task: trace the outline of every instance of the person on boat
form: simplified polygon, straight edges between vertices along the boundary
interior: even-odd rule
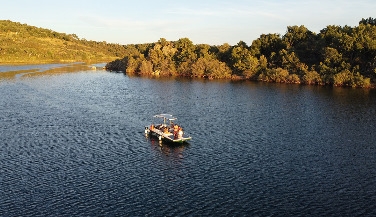
[[[174,125],[174,131],[173,132],[175,140],[178,136],[179,125],[178,127],[178,125]]]
[[[179,139],[182,139],[183,137],[183,131],[181,127],[179,127],[178,136]]]
[[[166,135],[168,132],[168,128],[166,126],[163,131]]]
[[[150,130],[154,130],[154,124],[151,124],[150,129]]]

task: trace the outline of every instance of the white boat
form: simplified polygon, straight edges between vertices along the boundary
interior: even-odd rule
[[[155,124],[153,123],[149,126],[145,126],[145,134],[147,135],[156,136],[159,140],[160,141],[166,141],[176,143],[182,143],[187,142],[187,141],[192,139],[191,137],[186,135],[184,132],[182,127],[175,123],[174,122],[177,118],[174,117],[170,114],[159,114],[153,116],[154,118],[163,119],[163,122],[162,122]]]

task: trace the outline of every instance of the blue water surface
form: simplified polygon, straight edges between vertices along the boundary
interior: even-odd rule
[[[34,77],[27,74],[0,79],[0,216],[376,216],[376,208],[376,94],[374,90],[259,83],[244,81],[214,81],[173,78],[166,79],[160,78],[131,77],[123,74],[97,70],[89,70],[66,73],[62,72],[50,74],[41,69]],[[185,132],[194,138],[187,144],[173,146],[145,136],[144,127],[153,121],[152,116],[159,113],[171,113],[177,117]],[[64,66],[50,64],[51,68]],[[20,69],[6,69],[12,71]]]

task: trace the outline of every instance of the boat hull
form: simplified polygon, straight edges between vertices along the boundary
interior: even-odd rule
[[[145,134],[156,137],[161,141],[163,140],[164,141],[174,143],[183,143],[187,142],[193,138],[185,136],[179,137],[175,137],[171,132],[165,133],[158,129],[149,129],[149,127],[145,127]]]

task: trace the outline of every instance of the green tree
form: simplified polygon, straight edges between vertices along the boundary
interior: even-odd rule
[[[302,78],[302,82],[305,84],[321,84],[322,82],[321,78],[319,73],[315,71],[307,71],[303,76]]]
[[[211,57],[206,58],[202,57],[201,57],[193,64],[192,65],[192,75],[195,77],[200,77],[213,79],[216,78],[222,79],[220,78],[230,78],[231,76],[231,71],[229,67],[224,63],[218,60]]]
[[[155,71],[159,71],[162,75],[176,75],[176,71],[175,67],[174,56],[177,50],[172,43],[167,41],[163,38],[161,38],[154,46],[152,49],[149,49],[148,57],[151,62],[153,66],[153,70]]]
[[[368,24],[367,25],[361,24],[359,26],[354,28],[352,32],[352,36],[354,39],[353,45],[354,43],[353,49],[349,51],[351,59],[350,63],[354,66],[358,65],[360,69],[360,73],[365,76],[372,78],[375,78],[376,74],[374,73],[375,71],[376,63],[375,59],[376,55],[376,26]]]
[[[259,73],[260,64],[259,60],[255,57],[254,56],[250,56],[249,61],[250,64],[248,69],[244,70],[242,74],[245,78],[254,80],[255,79],[256,79]]]
[[[360,20],[359,23],[360,24],[366,25],[369,24],[375,26],[376,26],[376,19],[371,17],[370,17],[366,19],[362,18],[361,22]]]
[[[193,63],[197,60],[197,56],[195,52],[195,46],[192,42],[192,41],[187,38],[182,38],[175,42],[175,47],[177,50],[175,53],[174,58],[175,64],[176,62],[177,70],[180,75],[188,76],[192,76],[192,71],[191,67]]]
[[[231,53],[230,59],[231,63],[231,67],[234,75],[243,76],[248,79],[254,78],[258,72],[259,63],[258,59],[254,56],[253,56],[246,43],[242,41],[240,41],[237,45],[232,48]]]
[[[279,56],[281,57],[281,64],[282,68],[288,70],[290,73],[301,74],[303,73],[300,70],[300,61],[298,57],[296,56],[294,52],[288,52],[287,50],[283,49],[279,52]]]
[[[259,81],[272,82],[282,83],[286,83],[289,82],[289,73],[287,70],[280,68],[274,69],[274,68],[272,69],[268,69],[260,74],[258,78]]]
[[[212,55],[210,51],[211,48],[210,45],[204,44],[200,44],[195,46],[195,51],[197,58],[205,58],[212,57]]]
[[[151,62],[152,61],[147,60],[143,60],[141,63],[140,70],[140,74],[142,74],[149,75],[153,73],[153,66]]]
[[[197,56],[194,51],[195,51],[195,46],[192,41],[187,38],[181,38],[175,43],[175,47],[177,50],[174,57],[175,57],[177,64],[181,64],[182,62],[186,62],[190,63],[194,62],[197,58]]]
[[[252,57],[250,51],[246,48],[242,46],[236,46],[232,49],[231,56],[231,60],[232,64],[231,64],[234,71],[236,75],[241,75],[243,71],[247,70],[251,68],[251,59]]]
[[[336,86],[350,86],[351,82],[352,76],[351,72],[348,70],[344,70],[338,73],[333,76],[333,84]]]
[[[222,62],[226,63],[229,67],[230,61],[231,63],[231,58],[232,46],[230,45],[231,44],[225,43],[221,45],[216,47],[217,48],[216,57],[216,58]]]
[[[286,48],[289,49],[296,46],[301,43],[307,39],[308,35],[312,34],[305,26],[301,25],[302,26],[289,26],[288,25],[286,34],[282,37],[282,39],[285,43],[286,44]]]
[[[320,48],[320,42],[318,39],[316,34],[308,30],[305,26],[301,25],[302,26],[288,26],[286,34],[282,38],[282,39],[286,45],[287,50],[290,52],[294,52],[299,59],[303,62],[309,66],[311,66],[317,62],[320,51],[319,46]]]
[[[264,55],[268,60],[269,64],[275,64],[274,59],[275,61],[275,56],[280,50],[285,49],[286,49],[286,46],[284,42],[281,38],[279,34],[262,34],[258,39],[254,40],[251,46],[251,53],[257,57]]]

